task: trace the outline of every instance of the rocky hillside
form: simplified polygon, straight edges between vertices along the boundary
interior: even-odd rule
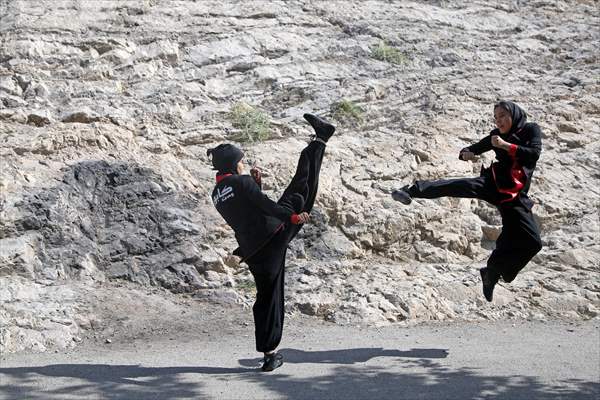
[[[275,199],[292,175],[297,156],[311,132],[300,116],[313,111],[336,122],[339,133],[329,144],[313,221],[291,246],[287,275],[287,311],[308,314],[339,323],[413,323],[425,320],[467,320],[521,318],[595,318],[600,310],[599,178],[600,162],[600,68],[598,60],[600,13],[594,1],[463,2],[305,1],[38,1],[0,0],[0,327],[1,351],[38,350],[72,346],[88,333],[146,315],[152,320],[182,318],[176,304],[182,298],[204,309],[211,303],[251,305],[254,291],[251,275],[230,253],[235,247],[234,237],[209,201],[214,179],[205,150],[223,141],[240,141],[249,159],[263,168],[266,193]],[[531,191],[545,247],[513,284],[500,285],[493,305],[482,300],[477,269],[484,264],[500,228],[498,211],[481,201],[464,199],[417,200],[408,208],[390,200],[391,189],[417,179],[476,175],[489,156],[476,163],[457,161],[457,151],[493,129],[492,106],[500,97],[517,101],[543,129],[544,149]]]

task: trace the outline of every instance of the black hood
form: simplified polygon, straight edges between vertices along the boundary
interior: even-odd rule
[[[221,144],[216,147],[207,150],[207,156],[212,156],[213,169],[217,170],[220,173],[228,173],[237,174],[237,164],[244,156],[243,151],[231,144]]]

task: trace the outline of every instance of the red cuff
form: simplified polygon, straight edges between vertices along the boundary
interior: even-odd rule
[[[297,214],[292,214],[290,218],[291,223],[295,225],[298,225],[300,222],[300,216]]]
[[[509,148],[508,153],[510,156],[514,158],[516,154],[518,147],[516,144],[511,144]]]

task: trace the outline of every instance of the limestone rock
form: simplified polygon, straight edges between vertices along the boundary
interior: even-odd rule
[[[127,328],[127,323],[112,317],[125,309],[133,321],[141,298],[149,311],[171,299],[252,305],[254,290],[247,265],[231,254],[237,245],[233,234],[213,207],[210,197],[215,178],[205,150],[232,138],[235,131],[231,111],[240,101],[251,105],[271,120],[272,136],[267,141],[238,143],[263,170],[265,194],[276,201],[295,172],[298,155],[313,132],[301,115],[311,111],[338,123],[337,133],[328,143],[311,220],[290,245],[286,275],[286,309],[339,323],[376,324],[438,320],[476,321],[511,318],[597,318],[600,307],[597,185],[600,160],[598,117],[600,110],[595,9],[591,2],[539,2],[497,5],[453,0],[441,2],[319,2],[310,8],[303,2],[252,2],[242,5],[216,1],[141,4],[66,1],[63,8],[51,2],[9,2],[4,6],[0,55],[0,297],[4,301],[0,313],[2,351],[43,350],[73,346],[97,328],[110,339],[108,320]],[[512,283],[500,285],[493,305],[482,299],[478,270],[492,251],[503,222],[495,206],[472,199],[416,199],[408,207],[391,200],[391,191],[417,180],[475,176],[494,159],[489,152],[473,163],[457,160],[458,150],[483,138],[493,127],[492,105],[500,98],[515,99],[542,128],[544,148],[529,193],[535,204],[533,213],[541,228],[544,248]],[[510,34],[512,46],[497,46],[498,36]],[[138,289],[156,294],[129,296]],[[376,53],[384,41],[388,56]]]

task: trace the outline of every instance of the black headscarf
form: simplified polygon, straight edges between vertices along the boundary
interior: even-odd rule
[[[512,118],[512,123],[510,131],[507,133],[514,133],[523,128],[526,123],[527,119],[527,115],[525,111],[519,106],[513,102],[509,101],[502,100],[495,104],[494,110],[499,107],[504,109],[509,112]]]
[[[219,174],[231,173],[232,174],[237,174],[237,164],[244,156],[243,151],[231,144],[221,144],[216,147],[207,150],[207,156],[212,156],[213,169],[218,171]]]

